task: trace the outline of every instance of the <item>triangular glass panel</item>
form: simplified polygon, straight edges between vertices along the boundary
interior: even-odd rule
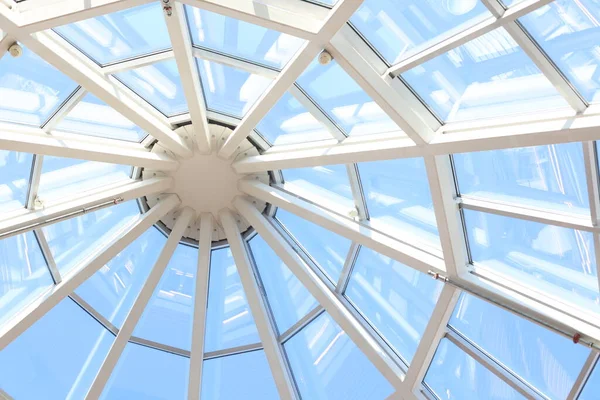
[[[62,26],[54,29],[58,34],[100,65],[104,65],[166,50],[171,47],[168,30],[164,20],[164,16],[161,3],[152,3],[108,14]]]
[[[146,132],[126,118],[121,114],[96,97],[91,94],[87,94],[66,116],[62,118],[55,128],[55,130],[81,134],[111,139],[115,139],[133,142],[140,142],[147,136]]]
[[[198,267],[198,249],[181,243],[177,247],[166,268],[161,279],[145,309],[132,335],[145,339],[185,350],[191,350],[191,344],[197,265]]]
[[[27,330],[0,352],[0,387],[14,398],[23,399],[84,399],[114,340],[114,336],[69,298],[65,298]]]
[[[32,154],[4,150],[0,150],[0,214],[24,208],[26,204],[33,158]]]
[[[197,64],[202,82],[202,86],[206,103],[206,107],[211,110],[238,118],[242,118],[256,101],[266,90],[273,81],[269,78],[251,73],[222,64],[206,60],[197,59]]]
[[[115,77],[150,104],[166,116],[170,117],[188,112],[188,105],[184,94],[178,69],[175,60],[171,59],[115,74]]]
[[[121,327],[155,263],[166,241],[165,236],[155,227],[151,227],[81,285],[76,289],[76,293],[95,310],[118,328]]]
[[[504,28],[499,28],[405,72],[401,76],[442,121],[450,122],[495,117],[569,107],[565,100]]]
[[[313,297],[304,286],[292,273],[287,266],[274,252],[260,236],[257,235],[249,241],[249,247],[257,268],[271,310],[280,333],[282,333],[286,331],[318,305],[317,301]]]
[[[304,43],[302,39],[246,22],[190,6],[186,6],[186,13],[192,40],[194,46],[208,49],[240,59],[278,69],[282,69]]]
[[[208,306],[206,317],[205,352],[215,351],[260,342],[256,326],[233,258],[229,247],[212,251],[209,284]]]
[[[41,127],[59,108],[77,88],[77,84],[49,64],[27,48],[23,46],[23,53],[18,59],[7,54],[0,59],[0,121],[5,121]]]

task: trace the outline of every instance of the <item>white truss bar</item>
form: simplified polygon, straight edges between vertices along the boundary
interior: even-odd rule
[[[245,71],[255,75],[258,75],[266,77],[270,79],[276,79],[280,71],[257,64],[216,52],[212,50],[195,47],[193,47],[192,54],[197,58],[229,66],[233,68]]]
[[[30,210],[34,209],[35,198],[36,199],[38,195],[39,185],[40,182],[44,155],[34,154],[33,157],[33,161],[29,183],[29,187],[27,195],[26,205],[26,209]]]
[[[314,38],[324,22],[320,19],[283,8],[288,1],[282,1],[274,5],[267,1],[247,0],[178,0],[183,3],[217,13],[230,17],[301,38],[310,40]]]
[[[134,336],[131,336],[129,342],[141,345],[150,348],[169,353],[188,358],[190,358],[190,351],[167,345],[146,339]]]
[[[246,220],[252,225],[290,270],[316,299],[356,345],[391,384],[397,388],[401,388],[403,372],[396,363],[344,305],[336,293],[332,291],[310,267],[304,263],[300,257],[264,216],[249,202],[239,196],[234,202],[235,207]]]
[[[202,153],[207,154],[211,152],[211,140],[205,106],[203,91],[195,58],[192,53],[192,45],[184,8],[183,5],[173,0],[170,4],[172,8],[172,15],[168,16],[165,12],[165,19],[169,33],[184,93],[194,129],[194,136],[197,148]]]
[[[107,140],[101,142],[90,140],[83,136],[80,140],[76,135],[62,136],[58,133],[50,135],[38,128],[21,127],[4,124],[0,124],[0,149],[50,156],[73,158],[85,160],[136,166],[167,171],[176,170],[179,162],[163,154],[153,153],[139,144],[124,146],[120,142]]]
[[[105,386],[124,349],[155,290],[169,262],[181,239],[194,217],[194,212],[191,208],[187,207],[181,211],[169,236],[158,258],[146,280],[124,322],[98,372],[86,396],[86,399],[99,399]]]
[[[280,398],[288,400],[297,398],[292,381],[287,369],[283,350],[278,342],[277,332],[269,315],[269,310],[260,288],[250,261],[245,243],[241,236],[236,220],[231,211],[223,208],[219,213],[219,217],[227,238],[250,308],[273,376],[277,387]]]
[[[597,351],[591,350],[589,355],[580,372],[566,400],[577,400],[583,389],[599,358],[599,354]]]
[[[361,245],[367,246],[373,250],[427,274],[431,270],[438,272],[445,271],[443,260],[433,255],[377,231],[364,224],[357,222],[321,207],[274,187],[255,181],[245,180],[239,182],[238,188],[244,193],[293,213],[305,219]]]
[[[60,272],[57,267],[56,263],[51,251],[50,247],[42,230],[38,229],[34,230],[34,234],[38,243],[47,265],[51,276],[55,284],[58,284],[62,282],[62,278]]]
[[[324,310],[320,304],[316,306],[303,317],[293,325],[286,331],[281,334],[279,338],[280,343],[284,344],[288,340],[318,317]]]
[[[278,76],[264,93],[252,106],[232,133],[227,139],[219,152],[220,157],[231,158],[240,145],[276,103],[293,84],[296,80],[306,69],[323,48],[341,28],[362,3],[362,0],[340,0],[331,11],[327,19],[313,40],[306,43],[287,64]]]
[[[359,174],[358,168],[356,164],[346,164],[347,173],[353,198],[357,212],[357,216],[358,220],[363,221],[368,220],[368,212],[367,207]]]
[[[202,371],[203,363],[206,319],[208,296],[208,286],[212,244],[213,224],[213,218],[211,213],[202,213],[200,216],[200,229],[199,238],[198,261],[194,302],[194,311],[191,350],[190,355],[190,363],[188,387],[188,400],[200,400]]]
[[[80,86],[76,90],[67,100],[48,121],[46,121],[42,127],[41,126],[42,130],[48,133],[52,131],[60,122],[79,102],[88,92]]]
[[[350,247],[347,254],[344,265],[337,283],[335,289],[336,292],[342,294],[344,293],[347,287],[351,277],[353,269],[361,247],[359,244],[353,242]]]
[[[46,293],[29,304],[18,314],[0,329],[0,350],[3,349],[72,292],[124,249],[138,237],[173,209],[178,206],[180,202],[177,196],[171,195],[162,200],[145,214],[140,216],[137,222],[128,228],[120,235],[111,241],[91,259],[78,268],[65,275],[61,283],[54,286]]]
[[[156,63],[174,58],[175,54],[173,50],[166,50],[168,51],[163,51],[153,54],[134,58],[129,60],[117,62],[101,67],[101,72],[105,75],[110,75],[125,71],[143,67]]]
[[[332,137],[340,141],[344,140],[346,136],[342,131],[302,90],[294,84],[287,91],[314,117],[331,133]]]
[[[142,181],[134,181],[114,188],[108,189],[75,199],[68,199],[67,201],[47,207],[41,210],[28,210],[23,213],[8,219],[0,220],[0,236],[4,238],[42,227],[57,221],[74,217],[91,208],[95,208],[106,203],[118,203],[168,191],[172,185],[172,179],[160,177]]]

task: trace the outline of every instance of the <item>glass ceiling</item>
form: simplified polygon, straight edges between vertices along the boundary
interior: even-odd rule
[[[178,243],[102,391],[102,399],[185,399],[193,392],[203,399],[277,399],[286,384],[298,399],[382,399],[459,400],[481,399],[598,400],[600,391],[600,278],[598,272],[600,199],[597,149],[600,90],[600,0],[364,0],[335,38],[343,37],[357,54],[352,58],[333,40],[325,46],[335,57],[326,66],[313,57],[264,112],[248,138],[259,147],[272,176],[269,191],[282,205],[265,215],[268,224],[319,284],[311,286],[266,234],[252,228],[244,237],[250,279],[226,242],[212,242],[206,293],[199,293],[198,245],[189,239]],[[58,47],[90,69],[92,86],[78,80],[27,31],[20,58],[0,52],[0,391],[15,399],[84,399],[127,322],[168,239],[163,225],[149,226],[108,259],[103,255],[143,219],[147,198],[132,199],[128,190],[141,182],[143,162],[160,131],[190,124],[196,95],[211,121],[234,126],[252,114],[308,41],[292,34],[310,31],[294,20],[311,21],[334,10],[335,0],[267,2],[255,10],[237,10],[232,0],[196,7],[173,0],[115,5],[115,12],[88,19],[70,16],[61,27],[47,21]],[[2,337],[17,320],[100,260],[101,265],[14,340]],[[403,375],[394,383],[356,333],[341,327],[354,326]],[[200,386],[189,388],[194,367],[195,335],[202,341]],[[72,210],[71,202],[84,205],[41,226],[27,222],[57,209]],[[127,192],[126,200],[85,209],[108,192]],[[265,316],[249,292],[247,280],[255,281]],[[276,370],[272,352],[278,353],[289,383]],[[583,327],[581,345],[570,335]],[[204,314],[205,330],[199,331],[198,314]],[[273,334],[272,344],[265,341],[265,330]],[[142,124],[150,116],[159,127]],[[177,7],[171,17],[163,7]],[[438,270],[447,275],[433,280]]]

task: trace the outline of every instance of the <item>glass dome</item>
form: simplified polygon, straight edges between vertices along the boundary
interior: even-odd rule
[[[600,188],[597,141],[600,137],[600,0],[98,0],[0,0],[0,399],[151,399],[468,400],[482,399],[597,400],[600,396]]]

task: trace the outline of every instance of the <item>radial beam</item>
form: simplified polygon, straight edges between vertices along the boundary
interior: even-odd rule
[[[236,209],[257,231],[265,241],[298,279],[324,308],[355,344],[391,384],[398,389],[402,388],[402,381],[403,371],[347,308],[334,292],[323,282],[316,272],[306,265],[290,245],[264,216],[249,202],[239,196],[234,202]]]
[[[288,371],[282,349],[278,341],[278,336],[270,317],[268,307],[262,294],[250,261],[245,243],[240,233],[239,228],[231,211],[223,208],[219,213],[219,217],[227,238],[251,311],[273,376],[281,399],[296,399],[293,383]]]
[[[6,323],[0,330],[0,350],[2,350],[43,316],[62,300],[69,295],[96,272],[117,255],[144,232],[180,204],[177,196],[171,195],[162,200],[145,214],[140,216],[138,220],[121,235],[106,244],[95,256],[80,267],[73,270],[61,278],[62,282],[54,286],[46,293],[23,308],[20,313]]]
[[[181,212],[160,254],[137,297],[98,372],[86,396],[86,399],[99,399],[108,380],[135,328],[144,310],[161,279],[165,270],[183,235],[194,217],[194,212],[190,207],[185,207]]]
[[[190,367],[188,387],[188,400],[200,400],[203,361],[204,357],[204,349],[206,318],[208,297],[208,287],[211,255],[213,228],[213,218],[211,213],[202,213],[200,217],[200,227],[199,240],[198,261],[194,299],[194,311],[191,350],[190,355]]]
[[[331,11],[327,19],[314,38],[303,46],[289,62],[269,87],[255,103],[250,108],[239,124],[228,138],[220,150],[219,155],[224,158],[230,158],[235,152],[238,147],[246,138],[275,104],[295,82],[323,48],[344,25],[361,4],[363,0],[340,0]]]

